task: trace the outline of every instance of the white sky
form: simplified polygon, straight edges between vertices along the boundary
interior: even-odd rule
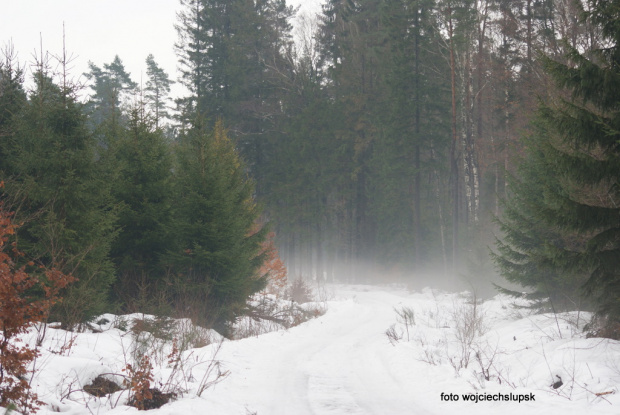
[[[33,62],[33,53],[39,53],[42,37],[43,49],[59,56],[62,52],[63,26],[64,21],[67,53],[74,57],[71,67],[71,74],[76,79],[88,70],[88,60],[100,66],[113,60],[115,55],[119,56],[134,81],[140,83],[142,77],[146,81],[146,57],[152,53],[157,63],[176,81],[176,58],[173,47],[177,37],[174,25],[180,5],[178,0],[0,0],[0,46],[3,50],[10,41],[18,55],[19,61],[23,63]],[[302,5],[302,10],[319,10],[320,0],[287,0],[290,5]],[[180,90],[177,85],[172,94]]]

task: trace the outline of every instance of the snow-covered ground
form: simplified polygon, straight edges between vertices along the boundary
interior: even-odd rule
[[[120,381],[127,365],[148,354],[154,369],[154,386],[182,393],[174,401],[150,412],[157,414],[257,414],[261,415],[350,414],[530,414],[620,414],[620,342],[596,338],[585,339],[581,329],[588,316],[574,312],[561,315],[533,315],[512,306],[513,300],[499,296],[475,306],[466,294],[449,294],[428,290],[412,293],[394,287],[334,286],[324,315],[292,328],[240,340],[217,343],[217,333],[195,329],[188,325],[161,330],[174,338],[181,349],[212,341],[212,345],[187,349],[179,359],[172,352],[172,346],[143,333],[138,338],[130,329],[134,318],[143,319],[139,314],[122,318],[109,315],[100,324],[101,333],[70,333],[48,327],[36,365],[38,371],[33,383],[40,397],[47,404],[37,413],[98,414],[138,413],[137,409],[127,406],[128,391],[119,391],[109,397],[97,398],[81,390],[99,374]],[[489,399],[530,399],[526,401],[466,401],[465,397],[481,397]],[[208,388],[203,387],[216,378],[218,372],[222,374],[219,382]],[[556,389],[551,388],[558,375],[564,384]]]

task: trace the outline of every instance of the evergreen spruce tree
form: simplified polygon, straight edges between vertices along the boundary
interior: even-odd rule
[[[348,163],[344,164],[341,173],[348,181],[344,190],[346,210],[343,222],[348,224],[343,232],[347,237],[343,247],[347,254],[355,278],[365,270],[355,269],[357,262],[375,255],[375,226],[370,209],[371,202],[368,190],[371,179],[370,162],[374,146],[380,139],[383,127],[380,116],[382,107],[386,102],[386,89],[381,80],[382,53],[387,46],[386,31],[379,10],[382,6],[382,2],[375,0],[355,2],[344,0],[329,0],[323,8],[319,36],[321,45],[320,62],[326,71],[328,95],[334,102],[334,111],[340,118],[334,133],[336,139],[341,143],[340,147],[347,152]]]
[[[6,191],[21,199],[21,206],[17,213],[17,220],[26,222],[19,231],[20,244],[29,257],[45,265],[54,266],[66,274],[75,276],[78,281],[68,287],[63,295],[64,301],[55,307],[51,317],[69,327],[86,321],[101,313],[107,311],[109,288],[115,277],[113,266],[109,258],[110,245],[115,233],[115,216],[109,195],[110,185],[103,179],[99,165],[96,161],[94,140],[86,125],[86,119],[71,87],[66,85],[56,85],[46,73],[42,64],[34,77],[36,86],[29,98],[28,105],[21,111],[12,150],[11,164],[13,177]]]
[[[436,51],[440,49],[440,36],[434,26],[433,1],[419,0],[403,1],[385,1],[381,8],[381,15],[388,46],[380,52],[380,61],[384,64],[380,67],[381,81],[385,88],[383,101],[379,108],[382,135],[373,146],[369,192],[370,207],[376,226],[375,252],[378,261],[388,264],[399,263],[411,268],[420,270],[431,262],[437,262],[442,248],[440,244],[440,219],[437,210],[437,192],[441,186],[438,182],[438,172],[442,172],[441,159],[448,145],[449,128],[442,114],[449,113],[449,97],[444,75],[436,75],[449,72],[445,61]]]
[[[586,275],[585,291],[595,304],[599,315],[607,317],[609,325],[617,325],[620,321],[620,184],[620,143],[618,98],[620,88],[620,1],[589,0],[583,18],[601,28],[603,39],[600,46],[584,53],[568,47],[567,63],[544,59],[548,72],[560,86],[572,93],[571,99],[557,98],[554,104],[542,105],[539,111],[541,125],[535,138],[538,143],[531,151],[530,156],[539,173],[535,178],[526,176],[518,186],[513,186],[515,211],[505,219],[507,235],[501,250],[508,244],[508,254],[500,252],[498,264],[504,275],[525,285],[533,286],[527,278],[542,278],[544,269],[549,269],[562,278],[571,278],[575,272]],[[526,271],[528,264],[535,265],[543,260],[550,265],[542,270]],[[529,194],[535,189],[541,189],[539,201]],[[518,208],[532,200],[534,209]],[[522,275],[511,273],[520,266],[525,266]],[[521,230],[521,224],[525,230],[530,229],[529,235]],[[564,236],[558,244],[557,234]],[[523,243],[528,245],[529,249],[522,249]]]
[[[11,175],[10,161],[11,153],[11,148],[15,141],[16,125],[17,119],[27,102],[27,97],[23,87],[24,73],[23,68],[21,68],[12,49],[8,47],[4,52],[3,61],[0,61],[0,177],[5,178]]]
[[[505,238],[496,240],[497,253],[492,253],[492,258],[506,280],[528,289],[527,298],[534,300],[533,307],[545,311],[556,311],[570,310],[585,304],[582,298],[582,287],[587,279],[587,270],[579,261],[579,252],[585,251],[585,238],[575,231],[571,231],[555,226],[544,219],[546,209],[546,195],[561,191],[561,181],[562,173],[553,161],[556,154],[556,149],[543,139],[548,133],[543,119],[537,122],[536,134],[527,141],[529,150],[526,159],[520,164],[517,177],[510,177],[509,184],[513,197],[504,203],[503,217],[497,221]],[[498,286],[500,292],[519,297],[523,296],[522,291],[514,291]]]
[[[270,133],[266,140],[268,158],[261,190],[269,216],[273,219],[281,250],[286,253],[291,272],[298,275],[307,273],[295,259],[296,255],[305,256],[305,252],[316,252],[314,272],[318,275],[333,275],[330,269],[339,254],[344,251],[343,242],[345,238],[336,221],[344,215],[349,181],[351,143],[337,138],[337,131],[349,127],[340,122],[342,116],[322,85],[326,79],[318,64],[318,52],[311,21],[305,20],[303,43],[289,52],[289,61],[284,63],[280,70],[281,96],[280,100],[284,116],[277,120],[277,130]]]
[[[178,16],[179,20],[176,27],[179,34],[179,41],[176,46],[181,68],[181,82],[191,92],[189,96],[178,101],[182,120],[185,125],[191,125],[197,116],[211,124],[218,118],[223,119],[257,181],[262,176],[266,155],[264,144],[266,135],[274,130],[274,121],[281,112],[279,96],[278,73],[281,69],[281,56],[291,42],[289,21],[294,11],[281,0],[232,0],[225,2],[210,0],[182,0],[183,8]]]
[[[199,126],[193,128],[181,137],[181,143],[177,151],[176,178],[175,186],[176,200],[174,235],[176,246],[168,255],[168,261],[177,278],[174,285],[176,292],[175,302],[183,314],[191,313],[198,324],[212,325],[222,332],[226,332],[226,325],[243,311],[247,297],[262,288],[265,281],[256,275],[263,259],[259,254],[261,245],[266,235],[266,230],[256,228],[260,213],[253,196],[254,188],[253,182],[247,176],[245,168],[238,156],[232,142],[228,137],[222,122],[218,121],[213,131],[209,133]]]
[[[163,134],[149,119],[142,117],[143,111],[139,104],[130,111],[128,124],[122,134],[108,151],[108,156],[114,158],[116,172],[112,190],[113,197],[118,206],[118,219],[119,233],[112,246],[111,255],[115,263],[119,278],[114,288],[116,298],[120,299],[125,307],[132,311],[137,307],[143,312],[152,312],[146,308],[155,305],[149,303],[148,297],[154,297],[164,273],[161,257],[170,247],[171,218],[173,198],[172,179],[172,158],[170,146]]]

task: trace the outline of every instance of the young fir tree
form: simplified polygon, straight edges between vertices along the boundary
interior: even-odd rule
[[[12,150],[11,169],[12,180],[7,183],[7,190],[15,200],[19,198],[21,205],[17,213],[17,221],[24,222],[19,235],[20,243],[27,255],[45,265],[53,265],[64,273],[76,277],[78,281],[70,286],[63,295],[66,300],[56,306],[51,316],[69,328],[80,322],[85,322],[106,310],[110,285],[115,277],[113,267],[109,257],[110,244],[114,236],[115,213],[112,209],[109,194],[110,186],[103,178],[95,156],[95,143],[86,126],[86,119],[71,87],[66,85],[56,85],[42,67],[35,75],[35,88],[29,97],[28,105],[21,111]]]
[[[256,231],[255,225],[261,212],[253,198],[254,184],[247,176],[245,167],[241,162],[220,120],[211,133],[198,126],[193,128],[181,137],[176,168],[176,202],[174,234],[176,249],[169,254],[168,260],[178,278],[174,285],[177,306],[185,313],[194,312],[190,316],[200,324],[213,325],[219,330],[226,331],[226,323],[232,321],[243,309],[248,296],[260,290],[266,281],[255,276],[264,259],[259,252],[266,235],[265,230]]]
[[[152,305],[145,301],[147,296],[153,296],[156,287],[164,273],[160,259],[170,245],[170,228],[173,191],[172,186],[172,158],[170,146],[160,129],[147,119],[142,117],[142,110],[139,105],[130,111],[128,125],[109,150],[108,157],[113,157],[116,171],[112,194],[118,206],[118,217],[119,233],[112,246],[111,254],[119,276],[114,288],[115,295],[131,311],[136,307],[144,306],[139,311],[150,312],[145,307]]]
[[[1,177],[6,177],[10,172],[8,159],[10,158],[11,147],[15,140],[15,129],[19,114],[27,103],[27,97],[23,87],[23,80],[24,72],[17,61],[16,57],[11,48],[7,48],[4,52],[3,61],[0,61],[0,173]]]
[[[560,179],[562,172],[558,170],[553,162],[555,155],[555,147],[539,139],[546,136],[547,132],[544,121],[540,120],[537,124],[536,133],[528,142],[528,156],[519,166],[518,177],[509,177],[509,187],[514,196],[503,204],[504,208],[502,218],[498,222],[505,239],[496,241],[497,253],[492,253],[492,258],[506,280],[531,290],[526,296],[534,301],[533,307],[543,310],[556,311],[575,309],[582,303],[581,288],[587,277],[587,272],[580,264],[576,252],[583,251],[585,247],[584,238],[579,236],[578,232],[562,229],[547,222],[544,218],[546,207],[545,195],[559,191],[561,187]],[[497,287],[501,292],[511,295],[521,297],[523,292]],[[560,259],[571,267],[559,267],[557,263]]]
[[[545,59],[546,69],[559,85],[572,93],[571,100],[557,99],[555,105],[542,105],[539,111],[541,127],[535,137],[539,144],[530,152],[543,151],[545,155],[536,161],[540,174],[533,178],[524,177],[522,184],[514,188],[515,194],[512,202],[523,219],[508,219],[506,244],[519,256],[512,257],[500,254],[500,268],[505,275],[510,275],[510,266],[502,266],[504,259],[514,264],[536,263],[534,255],[542,254],[548,257],[551,270],[561,277],[582,271],[588,279],[585,284],[586,292],[596,305],[599,315],[608,317],[608,324],[617,325],[620,321],[620,191],[619,183],[620,171],[620,112],[617,105],[620,85],[620,1],[589,0],[583,17],[602,29],[603,46],[584,53],[569,48],[566,63]],[[524,250],[512,242],[522,223],[526,228],[528,223],[539,223],[538,229],[532,228],[533,236],[529,250]],[[533,212],[518,208],[537,188],[542,190]],[[559,244],[549,235],[548,231],[566,236],[576,235],[577,239],[569,244]],[[533,273],[525,273],[516,280],[526,286]]]

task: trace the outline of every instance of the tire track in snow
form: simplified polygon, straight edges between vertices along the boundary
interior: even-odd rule
[[[394,321],[393,307],[397,299],[391,295],[380,294],[381,301],[377,301],[377,292],[369,296],[360,292],[354,307],[345,314],[337,321],[348,326],[350,330],[338,336],[335,342],[320,353],[313,357],[311,366],[315,372],[314,376],[323,376],[329,379],[326,385],[337,385],[337,393],[327,399],[324,405],[320,406],[321,399],[310,399],[315,414],[404,414],[411,413],[414,407],[411,401],[411,391],[407,391],[390,370],[389,363],[382,358],[391,351],[383,331]],[[415,413],[420,413],[419,408]]]
[[[255,411],[259,414],[316,415],[351,414],[356,415],[426,413],[423,409],[416,405],[416,399],[406,387],[406,380],[391,371],[387,357],[391,350],[384,332],[395,320],[393,308],[400,298],[392,294],[380,292],[365,293],[359,292],[356,299],[332,303],[327,315],[281,333],[271,333],[255,339],[247,339],[241,342],[252,341],[252,356],[248,358],[242,370],[246,390],[250,396],[246,400],[250,412]]]

